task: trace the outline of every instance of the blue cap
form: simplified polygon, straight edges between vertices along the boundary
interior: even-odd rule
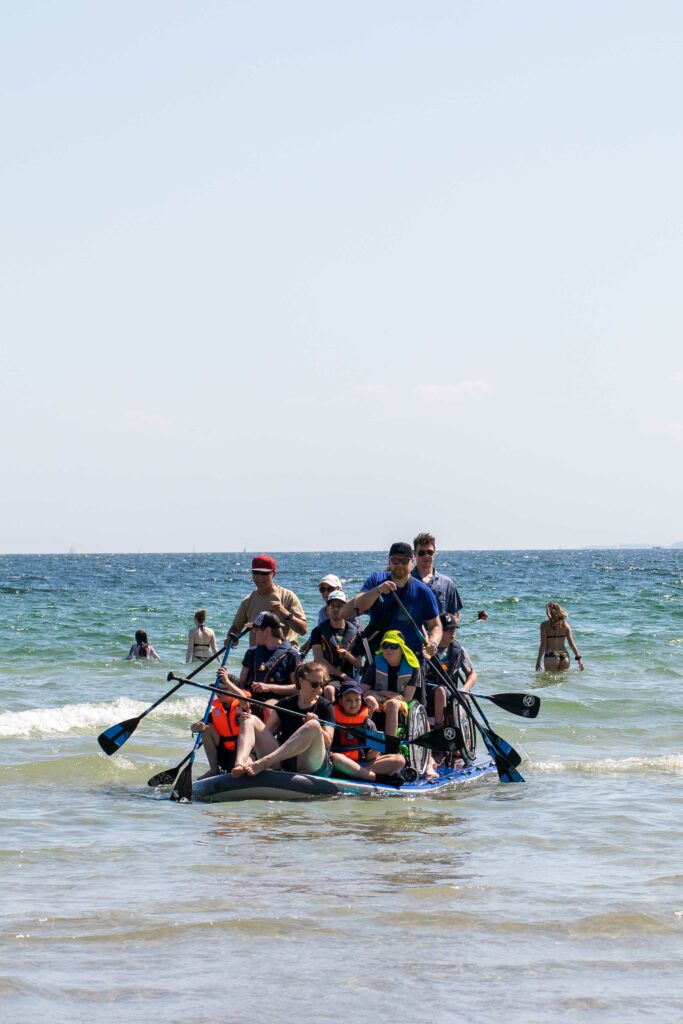
[[[352,692],[362,695],[363,691],[359,683],[352,679],[346,679],[342,681],[339,693],[340,697],[347,693]]]

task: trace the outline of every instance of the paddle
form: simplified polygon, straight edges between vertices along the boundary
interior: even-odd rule
[[[164,770],[151,777],[147,782],[147,786],[154,787],[172,784],[183,766],[189,759],[191,755],[191,751],[176,767]],[[311,645],[310,639],[302,647],[299,653],[302,659],[307,655]],[[168,681],[175,679],[181,679],[171,672],[168,676]],[[240,637],[249,630],[245,629],[240,635]],[[191,675],[185,678],[190,680]]]
[[[441,730],[435,730],[413,739],[405,739],[387,735],[382,732],[355,727],[340,723],[325,722],[324,724],[346,732],[358,739],[363,747],[377,750],[382,753],[398,753],[401,745],[416,744],[438,752],[450,750],[452,746],[443,746],[449,741],[442,739]],[[266,708],[279,714],[283,713],[304,719],[308,713],[285,708],[281,708],[253,698],[245,698],[231,693],[238,701]],[[182,679],[183,683],[220,695],[225,695],[227,690],[193,682],[188,679]],[[433,735],[435,746],[430,745],[430,739]]]
[[[170,795],[170,800],[185,803],[192,803],[192,766],[198,750],[202,743],[202,731],[197,734],[196,739],[187,759],[187,766],[181,771],[176,780]],[[221,662],[221,668],[226,666],[231,649],[249,629],[245,628],[234,640],[231,636]],[[205,725],[210,716],[214,698],[210,697],[202,720]],[[191,681],[189,676],[181,680],[180,685],[188,683],[193,686],[202,686]],[[174,679],[178,678],[172,673],[168,674]]]
[[[481,725],[468,709],[465,699],[437,660],[428,659],[446,687],[469,715],[472,722],[483,738],[488,751],[494,760],[500,781],[505,783],[518,782],[524,782],[523,776],[516,769],[516,765],[521,764],[521,758],[511,745],[494,733],[475,699],[475,704],[487,727]],[[391,593],[406,617],[419,636],[420,632],[419,628],[395,591]]]
[[[108,757],[117,752],[127,741],[137,728],[142,719],[172,695],[184,683],[178,683],[138,716],[112,726],[102,732],[97,738],[99,745]],[[193,678],[226,649],[222,648],[205,661],[186,678]],[[169,673],[166,681],[171,681],[173,674]]]
[[[504,693],[495,695],[490,695],[477,694],[478,698],[490,701],[510,713],[527,718],[536,718],[540,710],[541,699],[535,695],[520,693]]]

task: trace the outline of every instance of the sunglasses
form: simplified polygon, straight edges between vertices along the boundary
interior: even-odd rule
[[[390,560],[391,564],[398,565],[408,565],[412,559],[409,557],[391,557]]]
[[[415,553],[419,556],[434,556],[436,550],[432,549],[420,549]]]
[[[304,677],[309,686],[314,689],[321,689],[324,684],[322,681],[315,681],[315,682],[308,678]]]
[[[380,646],[382,650],[400,650],[400,645],[395,643],[384,643]]]
[[[318,589],[321,593],[332,592],[334,588],[330,586],[326,585],[320,585]]]

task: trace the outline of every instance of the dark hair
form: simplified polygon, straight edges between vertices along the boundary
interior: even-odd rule
[[[321,663],[312,662],[303,662],[298,665],[295,670],[295,683],[297,690],[300,690],[301,682],[302,678],[308,678],[312,670],[321,671],[323,674],[323,682],[329,682],[329,674],[327,670]]]
[[[436,542],[435,538],[432,534],[426,532],[417,534],[413,542],[413,545],[415,549],[423,545],[430,544],[436,548]]]
[[[200,609],[194,613],[194,618],[197,623],[201,628],[206,620],[206,609]]]
[[[135,634],[135,640],[139,647],[138,656],[141,657],[148,657],[149,644],[147,635],[145,630],[137,630]]]

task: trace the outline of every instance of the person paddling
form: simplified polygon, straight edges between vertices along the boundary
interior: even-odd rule
[[[439,620],[439,607],[431,589],[411,574],[414,564],[413,550],[409,543],[395,542],[390,547],[388,571],[374,573],[367,578],[359,594],[344,606],[342,614],[346,620],[354,615],[369,614],[370,623],[364,632],[373,644],[388,630],[399,630],[405,639],[408,647],[419,661],[433,656],[436,651],[442,632]],[[392,597],[393,592],[399,597],[401,604]],[[426,630],[427,639],[421,634],[420,629]]]
[[[238,697],[231,692],[223,691],[216,694],[212,702],[210,717],[207,722],[199,721],[191,726],[191,733],[203,732],[202,743],[209,765],[209,770],[200,778],[204,778],[219,774],[221,770],[228,772],[234,767],[237,741],[239,733],[241,716],[248,705],[239,701]],[[248,690],[237,690],[240,695],[246,697],[252,696]],[[234,687],[236,680],[230,680]]]
[[[345,620],[342,613],[348,598],[342,590],[334,590],[327,596],[327,618],[312,630],[310,640],[314,661],[322,665],[326,669],[331,680],[338,686],[340,681],[353,674],[354,670],[359,670],[362,664],[362,644],[358,627],[352,622]],[[327,699],[334,699],[334,695],[326,692]]]
[[[309,662],[298,665],[295,672],[296,694],[277,702],[266,724],[248,711],[242,715],[236,753],[236,762],[231,775],[236,778],[242,775],[252,776],[266,770],[275,768],[326,777],[331,776],[332,768],[329,753],[334,731],[334,715],[331,703],[321,695],[327,676],[322,665]],[[250,752],[255,748],[258,756],[255,761],[249,761]],[[306,717],[302,724],[300,717],[286,711],[305,713]]]
[[[299,652],[284,638],[281,624],[277,616],[270,612],[261,612],[254,621],[252,632],[255,642],[247,651],[242,662],[242,669],[239,679],[239,687],[246,687],[260,700],[273,704],[279,699],[295,692],[295,671],[300,660]],[[239,689],[231,683],[226,668],[221,668],[218,673],[220,685],[226,687],[229,691],[239,693]]]

